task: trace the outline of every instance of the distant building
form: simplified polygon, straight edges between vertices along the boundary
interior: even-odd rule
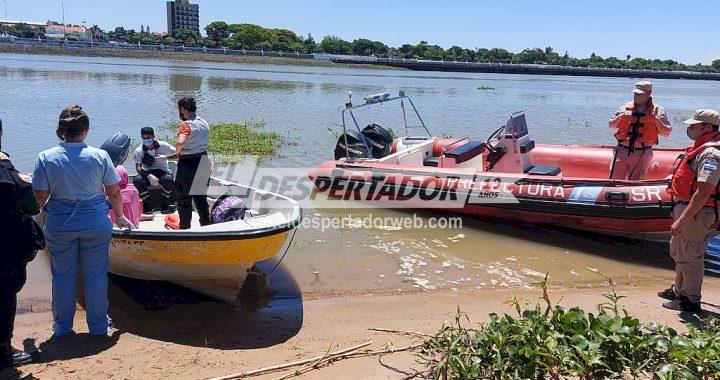
[[[26,24],[32,27],[42,27],[46,26],[46,23],[18,20],[0,20],[0,25],[14,26],[18,24]]]
[[[86,28],[82,26],[72,25],[67,25],[56,23],[52,21],[48,21],[45,27],[45,37],[52,39],[62,39],[75,37],[79,40],[85,40],[89,39],[89,35],[87,33]]]
[[[200,33],[199,22],[199,8],[198,4],[192,4],[187,0],[176,0],[174,1],[167,1],[167,14],[168,34],[173,35],[178,31],[183,29],[193,31],[199,34]]]

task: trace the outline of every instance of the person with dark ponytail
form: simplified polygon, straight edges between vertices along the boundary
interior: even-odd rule
[[[175,183],[177,195],[177,206],[180,223],[180,229],[189,229],[191,225],[193,203],[198,214],[200,225],[204,226],[212,223],[210,216],[210,211],[207,196],[207,189],[211,173],[211,167],[207,152],[210,129],[208,123],[196,114],[197,109],[195,99],[191,97],[185,97],[178,101],[179,118],[183,121],[178,130],[175,146],[178,162]]]
[[[120,228],[133,228],[132,224],[123,214],[123,206],[119,178],[111,159],[106,151],[89,146],[84,143],[90,128],[90,119],[80,106],[72,106],[63,110],[60,115],[56,135],[62,142],[57,146],[39,154],[35,167],[32,186],[38,203],[47,215],[44,231],[51,260],[52,290],[53,336],[63,336],[72,332],[77,295],[76,280],[78,273],[82,274],[89,332],[93,335],[107,335],[109,327],[107,281],[107,274],[112,223],[108,215],[110,209],[108,199],[114,211],[116,223]]]

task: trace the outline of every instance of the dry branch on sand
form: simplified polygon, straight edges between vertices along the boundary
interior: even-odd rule
[[[371,350],[360,350],[371,345],[373,341],[368,341],[364,343],[333,352],[329,349],[325,354],[292,362],[260,368],[253,370],[241,372],[225,376],[213,378],[208,380],[226,380],[246,378],[270,373],[294,367],[303,366],[303,367],[290,372],[278,378],[278,380],[284,380],[304,374],[341,360],[353,358],[377,356],[380,358],[384,355],[399,352],[414,350],[422,346],[424,342],[417,343],[395,349],[390,343],[385,349]],[[380,361],[380,364],[390,369],[413,377],[419,373],[412,374],[390,366]],[[387,329],[370,329],[373,330],[398,333],[406,333],[403,331],[391,330]],[[415,333],[424,335],[426,335],[421,333]]]

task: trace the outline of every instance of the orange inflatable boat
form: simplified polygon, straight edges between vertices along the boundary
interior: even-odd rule
[[[338,140],[334,160],[323,163],[309,173],[319,193],[325,193],[331,197],[362,203],[363,208],[374,201],[377,206],[425,209],[470,215],[480,218],[527,222],[586,230],[644,240],[668,241],[673,200],[665,190],[682,149],[655,149],[647,177],[642,180],[610,180],[609,175],[614,156],[614,146],[548,145],[535,144],[523,113],[513,114],[506,124],[497,130],[485,141],[468,138],[440,138],[431,136],[410,98],[401,93],[397,97],[381,94],[366,98],[365,103],[354,107],[350,101],[343,112],[344,133]],[[353,111],[357,108],[399,100],[407,131],[408,106],[418,118],[423,137],[392,138],[385,128],[372,124],[361,130]],[[347,132],[346,119],[351,119],[359,133]]]

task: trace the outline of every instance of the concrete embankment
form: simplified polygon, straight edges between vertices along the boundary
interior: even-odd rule
[[[195,52],[143,50],[106,48],[44,45],[23,45],[0,42],[0,53],[87,57],[109,57],[168,60],[214,62],[246,64],[262,64],[296,66],[339,67],[346,67],[366,69],[388,69],[400,70],[402,69],[376,65],[364,65],[340,64],[325,60],[321,60],[291,57],[262,56],[248,55],[227,55],[207,54]]]
[[[381,65],[418,71],[470,72],[487,73],[514,74],[582,76],[669,79],[714,80],[720,80],[720,73],[712,73],[688,71],[672,71],[604,68],[560,66],[554,65],[524,64],[509,64],[439,61],[432,61],[397,59],[387,59],[381,58],[369,60],[363,59],[333,58],[332,62],[350,64],[366,64]]]

